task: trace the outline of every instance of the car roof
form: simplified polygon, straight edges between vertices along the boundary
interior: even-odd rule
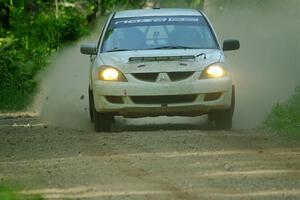
[[[129,10],[116,12],[114,18],[119,18],[138,17],[146,17],[151,16],[149,17],[156,16],[202,16],[202,15],[198,10],[192,9],[174,9],[168,8],[170,9],[165,8],[163,9],[145,9]]]

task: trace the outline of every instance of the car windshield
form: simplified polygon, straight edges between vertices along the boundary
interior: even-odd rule
[[[113,19],[110,24],[105,34],[102,48],[102,52],[124,51],[139,50],[164,49],[217,49],[218,47],[216,40],[208,24],[202,16],[169,16],[165,17],[156,17],[122,18]]]

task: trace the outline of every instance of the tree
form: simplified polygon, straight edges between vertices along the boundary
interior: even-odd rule
[[[124,7],[134,7],[136,8],[143,7],[146,2],[146,0],[102,0],[100,6],[101,4],[101,14],[104,15],[109,12],[118,5],[127,5]]]
[[[10,5],[8,1],[3,1],[1,2],[0,3],[0,17],[1,25],[4,29],[8,29],[10,26]]]
[[[58,17],[58,0],[55,0],[56,13],[55,11],[56,15],[55,13],[57,19]]]

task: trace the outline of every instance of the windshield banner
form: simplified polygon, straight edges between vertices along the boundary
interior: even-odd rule
[[[110,25],[114,28],[122,27],[137,26],[164,25],[199,25],[204,24],[204,21],[202,17],[194,17],[186,16],[174,17],[170,16],[172,17],[152,17],[136,18],[132,18],[114,19]]]

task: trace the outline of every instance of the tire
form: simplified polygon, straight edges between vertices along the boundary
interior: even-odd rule
[[[232,127],[232,120],[235,107],[235,88],[236,87],[232,86],[232,93],[231,104],[230,108],[223,110],[216,110],[209,113],[209,119],[210,119],[215,122],[216,128],[219,130],[230,130]]]
[[[94,122],[94,130],[97,132],[107,132],[111,131],[111,126],[114,121],[114,116],[110,114],[102,113],[96,111],[94,101],[93,95],[93,91],[92,91],[89,86],[89,109],[90,119],[93,124]]]
[[[215,123],[217,130],[231,130],[232,126],[232,117],[230,109],[226,109],[226,110],[217,111],[215,118]]]
[[[95,109],[94,107],[94,103],[93,92],[90,88],[89,86],[89,112],[91,123],[94,123],[94,109]]]
[[[114,120],[114,116],[113,115],[109,113],[105,113],[97,112],[95,108],[94,111],[94,128],[96,132],[109,132],[111,131],[111,127]]]
[[[110,114],[103,113],[97,112],[94,108],[94,130],[97,132],[110,132],[114,117]]]

